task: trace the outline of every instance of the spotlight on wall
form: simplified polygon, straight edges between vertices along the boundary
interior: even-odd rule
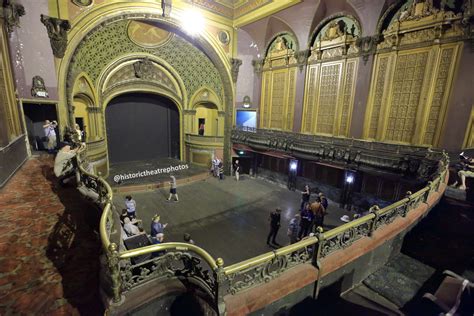
[[[244,155],[245,152],[243,151],[239,151],[239,155]]]
[[[292,161],[290,162],[290,166],[289,166],[291,171],[293,171],[293,172],[297,170],[297,165],[298,165],[296,161]]]
[[[182,28],[190,35],[193,36],[202,33],[204,29],[205,21],[203,16],[202,15],[198,10],[193,7],[193,8],[190,9],[183,12],[181,19]]]
[[[351,174],[347,174],[345,179],[346,183],[351,184],[354,182],[354,176]]]
[[[249,96],[244,96],[243,101],[243,107],[246,108],[250,108],[251,104],[251,101]]]

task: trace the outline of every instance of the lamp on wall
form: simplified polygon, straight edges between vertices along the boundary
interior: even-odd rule
[[[249,96],[244,96],[243,101],[243,107],[246,108],[250,108],[251,104],[251,101]]]

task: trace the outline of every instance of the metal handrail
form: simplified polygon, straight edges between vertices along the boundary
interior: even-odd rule
[[[224,267],[224,263],[221,258],[215,259],[203,248],[187,243],[172,242],[148,246],[136,249],[116,252],[117,259],[127,259],[143,255],[166,250],[189,251],[193,252],[202,257],[212,270],[217,273],[220,268],[223,274],[228,276],[254,268],[267,263],[278,257],[290,254],[304,249],[309,246],[315,245],[319,242],[329,239],[348,230],[366,223],[372,224],[379,216],[389,212],[394,209],[403,205],[409,205],[409,202],[420,197],[428,192],[430,194],[438,182],[442,183],[446,174],[446,169],[448,165],[448,156],[444,153],[440,161],[444,163],[444,168],[431,183],[414,193],[382,209],[378,209],[373,212],[353,221],[330,230],[321,234],[321,241],[316,237],[310,237],[282,248]],[[107,222],[112,211],[112,204],[113,192],[110,186],[102,177],[91,174],[84,169],[78,156],[78,164],[80,172],[95,179],[102,184],[107,192],[106,201],[100,221],[100,236],[103,247],[107,254],[111,256],[111,249],[115,252],[116,246],[110,242],[110,239],[107,233]]]
[[[172,242],[166,242],[168,243],[157,244],[134,249],[125,251],[119,253],[119,259],[126,259],[148,254],[161,251],[170,250],[187,251],[191,251],[197,254],[203,258],[209,265],[213,270],[217,269],[219,265],[223,264],[223,261],[216,260],[206,251],[202,248],[188,243]]]

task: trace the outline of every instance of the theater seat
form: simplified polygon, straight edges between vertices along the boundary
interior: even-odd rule
[[[434,295],[430,293],[425,293],[423,297],[435,303],[444,313],[444,315],[458,315],[458,311],[465,302],[470,304],[472,299],[469,291],[474,288],[474,283],[458,275],[451,271],[447,270],[442,273],[446,275]],[[463,306],[463,308],[470,309],[473,307],[471,306]],[[463,311],[463,315],[466,311],[466,310]]]

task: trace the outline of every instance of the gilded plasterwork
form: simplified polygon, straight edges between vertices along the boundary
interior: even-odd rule
[[[281,129],[283,128],[284,121],[283,121],[285,97],[286,77],[286,73],[284,70],[283,72],[273,73],[272,84],[271,110],[270,117],[271,119],[270,124],[270,128]]]
[[[10,62],[5,33],[2,25],[0,25],[0,112],[4,113],[6,119],[6,123],[8,127],[8,141],[11,141],[15,137],[21,135],[20,119],[17,105],[14,98],[13,79],[11,76],[11,70],[9,67]],[[3,124],[3,119],[0,124]]]
[[[127,32],[129,37],[131,41],[140,46],[147,48],[152,48],[157,47],[166,43],[170,39],[172,35],[169,31],[159,28],[154,25],[145,22],[137,21],[130,21],[127,28]]]
[[[323,65],[321,69],[321,82],[317,112],[316,127],[316,133],[329,134],[333,134],[334,128],[336,110],[338,102],[338,98],[342,63],[336,63],[338,64],[327,65]]]
[[[384,95],[386,80],[386,74],[389,60],[389,56],[381,57],[376,65],[378,66],[378,70],[376,74],[374,93],[373,99],[372,112],[370,118],[370,125],[369,129],[368,138],[372,138],[375,139],[377,135],[378,127],[379,116],[381,111],[382,104],[384,104],[386,99]]]
[[[393,81],[393,88],[392,101],[388,117],[388,123],[386,133],[386,140],[401,142],[410,143],[414,134],[418,108],[420,104],[420,99],[428,56],[428,52],[422,52],[410,54],[402,55],[398,58],[395,70],[395,75]]]
[[[269,126],[268,120],[269,118],[269,114],[271,91],[271,78],[272,74],[270,72],[266,72],[263,77],[262,96],[261,113],[263,114],[260,116],[261,122],[261,127],[264,128],[268,128]]]
[[[346,70],[344,76],[344,88],[342,98],[342,110],[340,115],[341,119],[339,131],[339,135],[344,136],[348,136],[349,132],[350,124],[350,120],[354,94],[355,82],[354,80],[356,68],[356,63],[357,62],[353,61],[346,64]]]
[[[445,99],[449,92],[449,79],[451,70],[453,66],[453,59],[455,48],[448,48],[442,50],[440,58],[438,71],[434,85],[434,89],[433,94],[426,125],[426,129],[423,143],[431,145],[435,143],[435,137],[438,131],[439,133],[440,119],[442,115],[443,106]]]
[[[260,127],[285,130],[292,130],[293,122],[296,82],[296,72],[298,64],[295,51],[291,48],[295,46],[295,41],[291,35],[284,33],[276,36],[268,46],[266,58],[264,59],[262,83],[261,112]]]
[[[288,130],[292,130],[293,129],[294,103],[295,98],[296,80],[296,68],[292,68],[289,72],[288,95],[287,100],[288,98],[287,108],[289,108],[287,111],[286,119],[287,119],[286,125],[286,129]]]
[[[84,40],[76,50],[74,62],[71,64],[72,74],[87,73],[93,83],[95,84],[102,70],[109,64],[117,58],[133,54],[141,53],[154,55],[167,62],[179,75],[185,86],[189,98],[199,89],[203,86],[209,87],[218,95],[222,103],[223,97],[223,85],[219,74],[216,68],[208,57],[196,47],[179,36],[175,35],[163,45],[153,48],[148,48],[137,45],[130,40],[128,36],[128,20],[120,20],[116,22],[108,24],[93,31],[89,34],[88,38]]]
[[[181,94],[179,90],[178,85],[173,79],[172,76],[163,69],[151,61],[151,67],[148,71],[144,73],[142,77],[138,78],[136,75],[134,67],[135,64],[129,64],[125,65],[119,69],[109,76],[104,84],[103,91],[111,90],[118,86],[129,83],[136,83],[145,82],[149,84],[152,83],[170,92],[179,99],[181,99]]]
[[[306,96],[306,104],[303,117],[303,133],[313,133],[313,127],[315,104],[316,96],[319,90],[319,69],[320,65],[318,64],[316,65],[311,65],[309,69],[309,74],[306,86],[307,91]]]

